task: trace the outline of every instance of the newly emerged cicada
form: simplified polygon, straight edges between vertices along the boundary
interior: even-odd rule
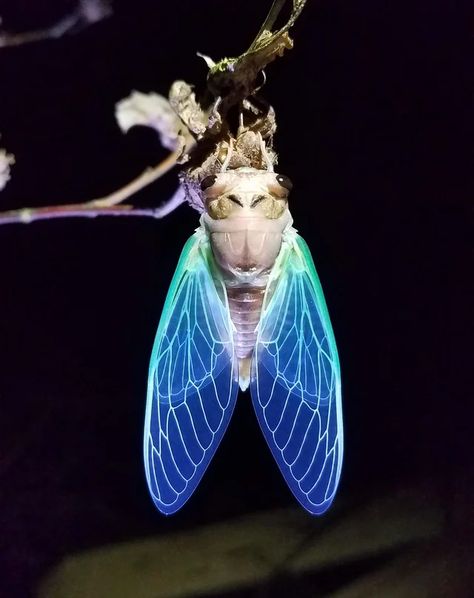
[[[262,142],[260,167],[233,166],[230,159],[188,191],[191,203],[201,211],[200,226],[185,245],[167,296],[157,333],[150,364],[144,440],[144,455],[147,480],[155,505],[162,513],[171,514],[180,509],[193,493],[217,448],[230,420],[239,390],[250,390],[258,421],[279,468],[296,498],[311,514],[322,514],[333,501],[341,473],[343,446],[340,369],[335,341],[323,293],[309,249],[293,227],[288,205],[288,196],[292,186],[289,178],[275,173],[270,155]]]

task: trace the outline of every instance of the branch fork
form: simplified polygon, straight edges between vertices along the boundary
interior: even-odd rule
[[[136,91],[116,105],[116,119],[123,132],[138,124],[153,127],[158,133],[163,146],[172,150],[166,159],[143,173],[123,187],[108,195],[82,203],[13,210],[0,212],[0,224],[17,223],[29,223],[40,220],[68,217],[127,216],[162,218],[186,201],[201,212],[202,208],[193,191],[203,177],[222,169],[222,155],[229,156],[229,167],[234,168],[241,166],[266,167],[258,164],[264,158],[274,164],[277,156],[271,147],[273,134],[276,128],[274,110],[258,94],[261,84],[261,73],[268,64],[293,46],[288,32],[303,9],[307,0],[294,0],[290,16],[285,25],[276,31],[272,31],[277,18],[286,0],[274,0],[272,7],[256,38],[247,51],[236,58],[226,58],[216,63],[205,57],[209,67],[206,90],[198,98],[192,86],[182,81],[177,81],[172,85],[168,99],[156,94],[142,94]],[[160,207],[149,209],[140,208],[124,202],[133,195],[154,182],[178,164],[183,166],[180,176],[180,185],[172,197]],[[233,132],[227,116],[236,107],[240,116],[238,130]],[[261,152],[263,142],[266,152]]]

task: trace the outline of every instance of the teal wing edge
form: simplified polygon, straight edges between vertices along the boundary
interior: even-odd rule
[[[144,464],[149,490],[155,505],[163,513],[169,515],[179,510],[195,490],[219,444],[230,420],[238,392],[238,370],[234,353],[232,326],[223,282],[216,267],[207,235],[199,228],[184,247],[168,293],[154,343],[149,370],[144,436]]]
[[[258,330],[250,385],[253,403],[260,426],[275,459],[293,494],[310,513],[320,515],[328,509],[334,498],[341,474],[343,451],[343,433],[340,366],[332,327],[322,289],[308,246],[293,228],[286,232],[279,256],[271,273]]]

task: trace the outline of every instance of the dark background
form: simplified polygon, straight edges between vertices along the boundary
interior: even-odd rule
[[[338,500],[354,505],[387,491],[414,486],[441,497],[454,520],[464,518],[464,504],[472,504],[471,393],[466,374],[470,374],[469,287],[472,270],[467,251],[471,200],[472,20],[465,3],[422,0],[389,3],[376,0],[310,0],[294,30],[295,49],[268,68],[264,95],[276,109],[279,128],[276,141],[281,171],[294,181],[290,207],[297,227],[311,247],[327,299],[340,353],[343,376],[346,454]],[[165,294],[183,244],[197,225],[197,214],[186,205],[162,221],[132,219],[62,220],[0,227],[0,517],[3,596],[27,596],[40,577],[65,554],[94,546],[189,528],[249,512],[295,504],[262,439],[247,394],[241,397],[227,435],[200,487],[181,513],[167,520],[156,512],[147,494],[140,456],[148,360]],[[136,128],[124,137],[114,122],[114,104],[134,89],[165,94],[175,78],[201,83],[207,71],[196,50],[217,58],[241,53],[255,36],[271,2],[121,0],[116,2],[114,16],[72,37],[0,50],[0,144],[17,156],[10,183],[0,195],[1,209],[78,202],[114,191],[166,155],[152,129]],[[74,2],[14,0],[0,4],[5,29],[21,31],[49,25],[69,11]],[[176,186],[175,172],[134,197],[134,203],[150,207],[166,199]]]

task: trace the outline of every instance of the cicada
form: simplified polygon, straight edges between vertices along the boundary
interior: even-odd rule
[[[340,477],[343,453],[343,429],[341,405],[341,376],[336,344],[323,293],[308,246],[295,229],[287,203],[292,186],[288,177],[275,173],[270,160],[265,155],[260,168],[244,166],[228,168],[228,162],[217,171],[201,179],[194,191],[202,211],[199,227],[184,246],[165,302],[152,353],[149,373],[144,440],[145,471],[150,492],[157,509],[168,515],[180,509],[196,489],[228,426],[239,392],[249,389],[258,421],[272,453],[290,489],[303,507],[313,514],[322,514],[332,503]]]

